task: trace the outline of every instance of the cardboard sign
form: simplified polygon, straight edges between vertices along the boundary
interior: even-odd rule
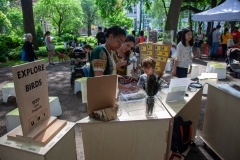
[[[87,96],[88,110],[88,114],[92,112],[93,111],[101,110],[107,108],[113,107],[115,105],[115,101],[117,84],[117,75],[108,75],[110,76],[105,76],[89,78],[87,80]]]
[[[23,136],[25,136],[42,122],[50,117],[50,110],[48,96],[48,89],[46,71],[45,61],[43,60],[38,60],[40,61],[36,61],[29,63],[21,65],[14,66],[12,67],[12,71],[14,82],[17,100],[18,107]]]

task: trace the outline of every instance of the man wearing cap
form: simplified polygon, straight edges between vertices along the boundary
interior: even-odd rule
[[[221,27],[220,25],[217,25],[216,29],[212,34],[212,54],[214,54],[214,56],[217,52],[219,46],[219,42],[221,35],[220,31],[219,31]]]

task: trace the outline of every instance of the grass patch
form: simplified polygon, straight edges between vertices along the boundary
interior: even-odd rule
[[[9,61],[2,63],[0,63],[0,67],[11,66],[23,64],[28,62],[27,61],[15,60],[16,61],[12,60],[14,61]],[[39,57],[39,60],[43,60],[42,59],[46,61],[44,62],[48,62],[48,57]],[[54,56],[54,61],[58,61],[58,57],[56,56]]]

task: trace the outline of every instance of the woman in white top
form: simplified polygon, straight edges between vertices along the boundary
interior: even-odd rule
[[[177,76],[179,78],[186,78],[188,73],[189,62],[193,57],[192,49],[193,43],[193,34],[191,30],[185,29],[184,29],[182,33],[182,38],[177,47],[177,49],[175,53],[172,57],[174,61],[174,65],[172,73],[173,76]]]
[[[196,46],[197,55],[195,56],[201,58],[201,53],[200,49],[203,42],[203,34],[201,32],[201,28],[198,28],[198,31],[196,39],[194,46],[195,48]]]
[[[48,55],[49,65],[55,65],[53,59],[54,50],[55,48],[53,42],[52,43],[53,38],[51,37],[50,36],[50,31],[46,31],[45,36],[45,40],[46,48],[48,52]]]

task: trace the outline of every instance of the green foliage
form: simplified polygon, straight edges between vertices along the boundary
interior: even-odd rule
[[[20,46],[23,46],[24,41],[22,41],[24,40],[16,36],[6,35],[0,35],[0,55],[5,53],[7,50],[16,48]]]
[[[10,60],[17,60],[21,58],[22,50],[22,46],[18,46],[20,47],[17,47],[13,49],[8,50],[5,54],[6,57]]]
[[[130,27],[131,26],[132,26],[133,19],[132,19],[128,17],[127,17],[125,12],[122,12],[116,15],[109,16],[107,19],[107,26],[112,26],[117,24],[117,25],[122,27],[126,25]]]
[[[9,20],[10,21],[12,25],[11,30],[12,32],[20,37],[21,35],[22,37],[24,33],[23,28],[24,28],[23,25],[23,16],[21,8],[17,7],[13,7],[7,11],[6,15]]]
[[[97,39],[95,37],[91,36],[89,37],[87,37],[86,40],[87,43],[92,44],[93,42],[93,44],[97,43]]]
[[[81,26],[82,22],[81,23],[82,17],[82,10],[80,6],[80,1],[78,0],[67,0],[69,1],[63,0],[57,0],[59,1],[51,0],[39,0],[34,6],[34,17],[42,17],[46,22],[46,20],[50,22],[51,22],[52,26],[58,29],[58,35],[61,36],[66,30],[70,31],[70,30],[74,31],[74,32],[78,30],[79,26]]]
[[[7,19],[6,15],[4,14],[0,11],[0,33],[9,33],[12,26],[11,22]]]
[[[66,33],[61,36],[63,41],[66,42],[67,42],[74,39],[74,36],[68,33]]]
[[[0,58],[0,62],[7,62],[8,58],[4,55],[1,55]]]

